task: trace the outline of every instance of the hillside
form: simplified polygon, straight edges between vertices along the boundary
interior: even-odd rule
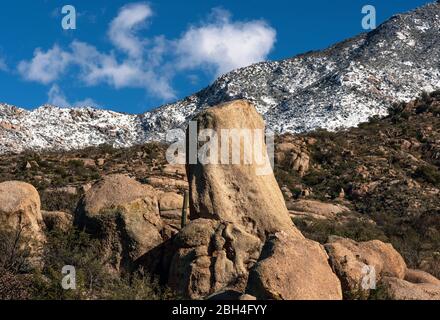
[[[420,268],[440,277],[440,131],[440,92],[424,95],[413,102],[394,104],[385,118],[374,118],[358,127],[334,133],[322,130],[298,135],[283,135],[276,138],[276,159],[275,174],[295,223],[307,237],[325,243],[330,235],[346,236],[359,241],[378,239],[391,242],[404,257],[410,266]],[[52,211],[60,210],[73,213],[82,194],[89,189],[92,183],[109,174],[125,173],[162,191],[182,193],[188,186],[183,168],[167,165],[164,156],[166,145],[151,143],[124,149],[116,149],[109,146],[64,152],[25,153],[18,155],[0,157],[0,181],[17,180],[29,182],[37,188],[42,198],[42,209]],[[325,204],[324,209],[298,214],[305,201],[318,201]],[[347,208],[340,213],[326,217],[328,209],[327,203]]]

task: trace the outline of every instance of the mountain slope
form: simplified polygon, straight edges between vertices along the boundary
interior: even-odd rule
[[[231,99],[246,98],[253,102],[266,119],[269,128],[278,132],[304,132],[319,128],[331,130],[354,126],[374,115],[385,115],[391,102],[403,100],[408,101],[419,95],[421,91],[432,91],[440,88],[440,3],[435,2],[403,15],[396,15],[373,31],[350,39],[323,51],[304,54],[293,58],[274,62],[264,62],[233,71],[221,77],[204,90],[175,103],[166,105],[141,115],[129,115],[89,108],[63,109],[50,106],[43,106],[31,112],[7,105],[0,105],[0,152],[18,152],[28,149],[70,149],[108,143],[118,146],[127,146],[151,140],[164,139],[167,130],[185,125],[199,110]]]

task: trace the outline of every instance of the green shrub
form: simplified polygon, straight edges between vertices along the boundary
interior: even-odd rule
[[[80,194],[71,194],[66,192],[58,191],[46,191],[42,190],[44,191],[40,191],[41,207],[43,210],[50,211],[65,211],[73,213],[75,210],[78,202],[80,198]]]
[[[44,254],[45,267],[41,275],[36,274],[34,285],[34,297],[40,299],[137,299],[150,300],[173,298],[171,291],[159,286],[158,282],[147,274],[136,272],[132,274],[120,275],[110,272],[102,258],[101,244],[95,239],[84,233],[73,228],[67,232],[55,230],[49,234]],[[76,290],[63,290],[60,284],[63,276],[61,270],[64,265],[75,265],[76,275]]]
[[[75,169],[79,168],[83,168],[84,167],[84,163],[83,161],[78,159],[73,159],[75,160],[69,160],[68,162],[68,166]]]
[[[314,170],[312,171],[311,171],[303,177],[303,182],[309,186],[315,186],[324,182],[325,178],[326,178],[326,174],[320,171]]]
[[[351,220],[347,222],[339,222],[309,218],[294,218],[293,222],[307,238],[317,241],[323,244],[327,242],[329,236],[334,235],[352,239],[356,241],[367,241],[375,239],[386,241],[388,239],[383,232],[375,225],[367,221]]]
[[[413,175],[415,179],[417,179],[430,183],[434,185],[440,185],[440,173],[438,169],[433,166],[424,165],[416,169],[416,170]]]

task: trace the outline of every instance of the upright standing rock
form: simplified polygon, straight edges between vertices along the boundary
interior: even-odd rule
[[[243,226],[247,232],[258,235],[261,239],[265,239],[266,234],[284,231],[299,238],[303,237],[292,223],[281,192],[269,164],[264,141],[257,141],[256,134],[261,133],[261,140],[264,136],[265,126],[263,119],[249,102],[238,100],[207,109],[196,117],[198,133],[206,129],[213,129],[217,134],[219,150],[217,160],[219,164],[189,164],[187,168],[190,194],[191,219],[203,218],[212,219],[228,222]],[[232,156],[233,148],[239,149],[240,160],[239,164],[234,164]],[[220,158],[221,152],[228,152],[227,163],[222,163]],[[252,151],[248,151],[248,155],[251,154],[250,163],[245,162],[245,151],[249,146]],[[227,140],[229,141],[229,148],[225,150],[219,146]],[[223,139],[222,134],[229,133],[228,139]],[[257,159],[257,155],[262,155],[264,162]],[[192,157],[189,153],[196,150],[187,150],[188,158]],[[250,140],[243,138],[247,133]],[[234,139],[239,142],[234,145]],[[204,144],[200,142],[199,147]]]
[[[229,141],[226,158],[221,159],[223,148],[211,149],[209,155],[211,162],[198,161],[187,165],[188,180],[190,185],[190,222],[178,234],[174,243],[177,250],[172,260],[169,277],[169,285],[185,297],[196,298],[203,298],[218,292],[233,292],[244,293],[246,287],[253,287],[248,282],[249,271],[261,259],[260,254],[263,246],[273,234],[281,233],[286,235],[290,240],[289,244],[296,246],[289,256],[283,256],[277,249],[275,259],[270,260],[265,266],[278,261],[285,270],[283,274],[296,276],[296,294],[286,294],[287,286],[280,291],[285,299],[317,298],[340,299],[340,283],[328,265],[325,251],[315,242],[305,239],[291,221],[283,197],[270,166],[264,141],[264,123],[262,118],[250,103],[239,100],[208,109],[196,117],[198,133],[209,134],[211,147],[218,142],[218,146],[226,146],[225,141]],[[315,282],[299,278],[305,273],[297,273],[301,268],[316,271],[320,273]],[[191,134],[197,134],[188,130],[187,137],[187,146],[194,145]],[[195,150],[187,149],[187,160],[193,160]],[[245,158],[245,147],[252,147],[251,157]],[[232,157],[232,151],[239,149],[240,161]],[[265,271],[258,280],[263,283],[268,284]],[[202,154],[206,151],[204,143],[198,143]],[[279,260],[293,258],[297,259],[300,255],[301,259],[293,262]],[[236,139],[247,134],[252,140]],[[312,249],[304,253],[303,245]],[[272,298],[261,294],[258,298]],[[260,152],[261,158],[255,157],[256,152]],[[226,140],[225,132],[230,135]],[[214,132],[206,132],[210,128]]]

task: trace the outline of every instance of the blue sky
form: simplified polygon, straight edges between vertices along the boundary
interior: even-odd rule
[[[67,1],[45,0],[2,1],[0,15],[0,101],[30,109],[49,102],[63,106],[88,104],[117,111],[132,113],[141,113],[165,103],[182,98],[199,90],[208,85],[220,74],[234,68],[258,61],[283,59],[311,50],[323,49],[337,42],[363,32],[361,21],[363,17],[361,10],[364,5],[370,4],[376,7],[378,24],[395,14],[407,11],[432,1],[422,0],[388,1],[380,0],[292,1],[282,0],[260,1],[204,0],[131,2],[115,0],[71,0]],[[75,6],[77,17],[75,30],[64,30],[61,25],[62,18],[61,7],[69,4]]]

